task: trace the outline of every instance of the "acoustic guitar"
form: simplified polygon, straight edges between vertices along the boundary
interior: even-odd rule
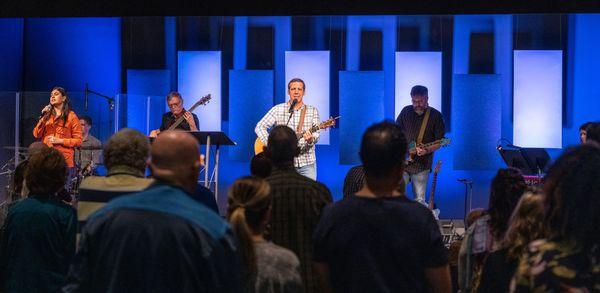
[[[440,209],[435,208],[435,201],[434,203],[435,196],[435,192],[437,181],[438,174],[440,170],[442,162],[440,159],[436,164],[435,169],[434,167],[433,178],[432,183],[430,191],[429,202],[428,206],[429,208],[432,212],[436,220],[439,220]]]
[[[297,139],[300,140],[306,132],[311,132],[311,133],[319,130],[329,128],[335,126],[336,122],[335,120],[339,119],[341,117],[339,116],[338,116],[334,118],[331,117],[328,119],[317,125],[313,125],[309,130],[304,131],[301,133],[297,134]],[[254,144],[254,148],[255,154],[258,154],[263,152],[265,146],[260,139],[261,138],[257,138]]]

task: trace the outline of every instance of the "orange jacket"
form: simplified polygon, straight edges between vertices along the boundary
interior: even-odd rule
[[[68,167],[70,168],[74,167],[74,147],[80,146],[82,142],[82,129],[77,116],[72,110],[67,116],[67,120],[63,127],[63,120],[59,118],[56,118],[52,115],[47,121],[40,120],[33,130],[33,136],[36,138],[41,138],[43,143],[49,146],[55,148],[62,153],[65,158]],[[47,140],[50,135],[64,140],[64,144],[58,144],[54,145]]]

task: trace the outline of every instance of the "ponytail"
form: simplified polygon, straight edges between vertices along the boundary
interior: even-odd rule
[[[239,243],[239,249],[243,262],[247,268],[248,276],[248,280],[252,281],[256,275],[257,271],[256,256],[252,236],[261,232],[260,227],[271,205],[270,188],[269,184],[263,179],[253,176],[241,177],[233,183],[228,192],[228,219],[237,238]]]

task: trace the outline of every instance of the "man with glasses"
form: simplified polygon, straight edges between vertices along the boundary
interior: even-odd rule
[[[175,122],[178,119],[183,115],[184,119],[175,129],[179,129],[189,131],[199,131],[199,122],[198,118],[195,114],[188,111],[184,109],[183,104],[183,99],[180,93],[173,91],[167,95],[167,103],[169,107],[170,111],[162,115],[162,123],[159,129],[151,131],[150,137],[155,137],[162,131],[169,129]]]

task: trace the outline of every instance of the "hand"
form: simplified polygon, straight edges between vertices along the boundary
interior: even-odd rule
[[[154,130],[152,130],[149,136],[149,137],[154,138],[158,137],[157,136],[160,132],[160,130],[158,129]]]
[[[197,130],[197,127],[194,120],[192,113],[191,113],[188,111],[186,111],[183,116],[190,126],[190,129],[193,131]]]
[[[418,157],[419,156],[423,156],[428,154],[429,153],[427,149],[426,148],[418,147],[416,149]]]
[[[47,140],[49,140],[47,141],[54,145],[63,144],[64,142],[64,140],[60,138],[54,137],[56,136],[48,136]]]
[[[200,166],[203,167],[205,166],[205,156],[202,154],[200,154]]]
[[[41,114],[44,115],[50,111],[51,111],[52,107],[51,105],[47,105],[42,109]]]
[[[307,131],[305,132],[304,132],[303,136],[306,142],[308,143],[312,143],[313,139],[313,136],[311,132]]]

